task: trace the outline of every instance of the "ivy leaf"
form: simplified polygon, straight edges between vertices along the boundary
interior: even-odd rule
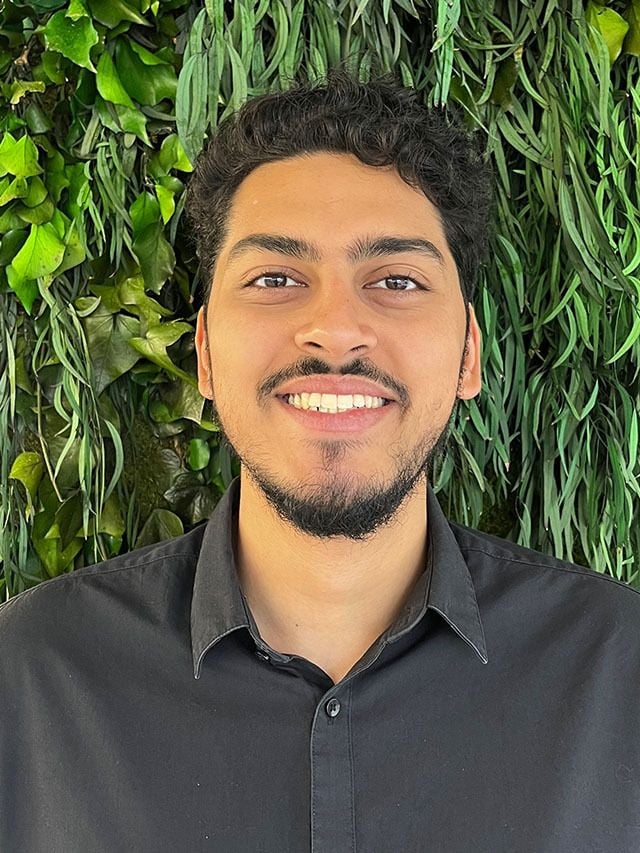
[[[175,210],[174,192],[167,188],[160,183],[157,183],[155,187],[156,193],[160,207],[160,211],[163,223],[167,223],[171,218]]]
[[[137,236],[132,243],[132,250],[139,262],[141,271],[147,288],[155,293],[159,293],[164,283],[171,275],[175,266],[175,256],[173,248],[163,235],[163,225],[159,222],[148,224]]]
[[[613,64],[620,54],[629,25],[621,15],[609,8],[598,4],[590,0],[586,8],[586,19],[589,25],[597,29],[606,44],[609,54],[610,63]]]
[[[82,321],[87,336],[93,372],[95,395],[99,396],[107,386],[129,370],[139,359],[139,354],[128,344],[132,338],[140,334],[140,320],[123,314],[113,313],[101,305],[96,311]]]
[[[148,327],[145,338],[132,338],[129,343],[142,355],[165,370],[172,375],[180,378],[197,388],[197,382],[194,377],[174,365],[166,351],[167,347],[176,342],[183,334],[194,331],[188,323],[177,321],[171,321],[167,323]]]
[[[65,250],[65,245],[58,235],[56,229],[52,223],[48,223],[41,225],[32,225],[29,236],[24,244],[12,261],[11,267],[21,280],[30,279],[36,279],[54,272],[61,264]]]
[[[141,104],[151,106],[166,98],[174,100],[177,86],[177,78],[173,66],[159,60],[155,63],[143,62],[138,52],[132,49],[133,45],[128,39],[122,38],[117,41],[115,51],[115,64],[120,78],[129,95]],[[153,60],[153,53],[146,52]]]
[[[107,101],[134,109],[134,104],[123,86],[109,52],[105,51],[101,54],[98,64],[96,78],[96,83],[98,91],[103,98]]]
[[[2,185],[0,196],[0,206],[4,206],[16,198],[24,198],[28,195],[29,189],[27,181],[24,177],[14,178],[13,181],[8,181],[6,186]]]
[[[18,104],[25,94],[32,92],[44,92],[46,87],[43,81],[27,81],[15,80],[9,88],[10,102],[13,105]]]
[[[158,202],[150,192],[142,192],[137,197],[130,207],[129,211],[131,218],[134,232],[134,236],[140,234],[148,225],[157,223],[160,217],[160,207]]]
[[[66,12],[61,10],[53,14],[43,29],[46,44],[49,49],[57,51],[77,65],[95,71],[90,58],[90,49],[99,42],[99,37],[89,17],[82,17],[75,20],[67,16]]]
[[[629,25],[629,29],[626,35],[623,45],[624,52],[636,56],[640,56],[640,0],[632,0],[623,14]]]
[[[194,438],[189,443],[187,453],[187,463],[190,469],[194,471],[202,470],[208,465],[210,457],[210,447],[208,443],[202,439]]]
[[[87,4],[90,10],[92,17],[109,28],[114,28],[123,22],[129,22],[136,23],[143,26],[151,26],[150,22],[145,19],[138,11],[122,0],[109,0],[109,2],[104,2],[104,0],[87,0]]]
[[[174,538],[184,533],[184,528],[181,520],[175,513],[165,509],[157,508],[152,511],[139,534],[134,545],[136,549],[162,541]]]
[[[31,500],[35,499],[37,490],[44,471],[44,463],[40,454],[36,452],[22,452],[16,458],[13,463],[9,474],[9,478],[16,479],[23,483]]]
[[[0,144],[0,176],[11,174],[17,177],[29,177],[39,174],[42,170],[38,163],[38,152],[34,143],[26,134],[16,141],[10,133],[6,132]]]

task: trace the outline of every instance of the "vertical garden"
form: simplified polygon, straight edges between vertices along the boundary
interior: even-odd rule
[[[183,214],[185,188],[196,156],[217,124],[253,95],[287,87],[298,74],[315,79],[340,63],[365,80],[377,72],[393,72],[431,105],[456,105],[470,128],[481,135],[496,176],[496,225],[474,305],[483,333],[483,390],[477,399],[461,403],[447,456],[437,468],[434,485],[449,517],[640,585],[640,466],[638,450],[640,331],[640,83],[640,0],[609,3],[544,0],[255,0],[188,2],[181,0],[5,0],[0,21],[0,601],[56,575],[183,532],[208,516],[239,467],[223,444],[197,387],[193,334],[200,290],[197,262]]]

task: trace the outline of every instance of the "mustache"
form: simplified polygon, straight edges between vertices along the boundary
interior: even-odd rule
[[[403,405],[407,405],[409,398],[407,388],[391,376],[364,359],[357,359],[336,369],[320,359],[309,357],[300,360],[294,364],[278,371],[263,382],[259,388],[259,396],[265,398],[269,397],[277,387],[286,382],[306,376],[324,374],[358,376],[368,379],[392,391],[399,402]]]

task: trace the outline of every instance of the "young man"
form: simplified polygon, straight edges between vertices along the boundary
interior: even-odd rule
[[[324,84],[254,99],[223,125],[197,167],[189,202],[207,288],[196,331],[199,386],[241,462],[241,471],[210,519],[187,534],[46,583],[0,609],[2,723],[0,771],[0,849],[10,851],[165,851],[387,853],[434,850],[446,853],[630,853],[640,851],[639,644],[637,592],[604,576],[446,521],[428,481],[434,457],[443,451],[457,402],[479,394],[481,337],[471,302],[484,246],[489,193],[487,171],[466,134],[421,106],[416,94],[387,81],[362,84],[335,73]]]

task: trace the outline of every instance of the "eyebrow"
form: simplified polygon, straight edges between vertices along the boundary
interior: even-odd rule
[[[347,260],[353,264],[374,258],[403,253],[418,253],[437,261],[440,266],[444,267],[444,258],[442,253],[431,241],[416,237],[379,236],[359,238],[347,247]],[[229,251],[228,262],[231,262],[252,249],[261,249],[287,255],[304,261],[319,262],[322,256],[317,245],[302,239],[281,235],[258,233],[246,236],[237,242]]]

